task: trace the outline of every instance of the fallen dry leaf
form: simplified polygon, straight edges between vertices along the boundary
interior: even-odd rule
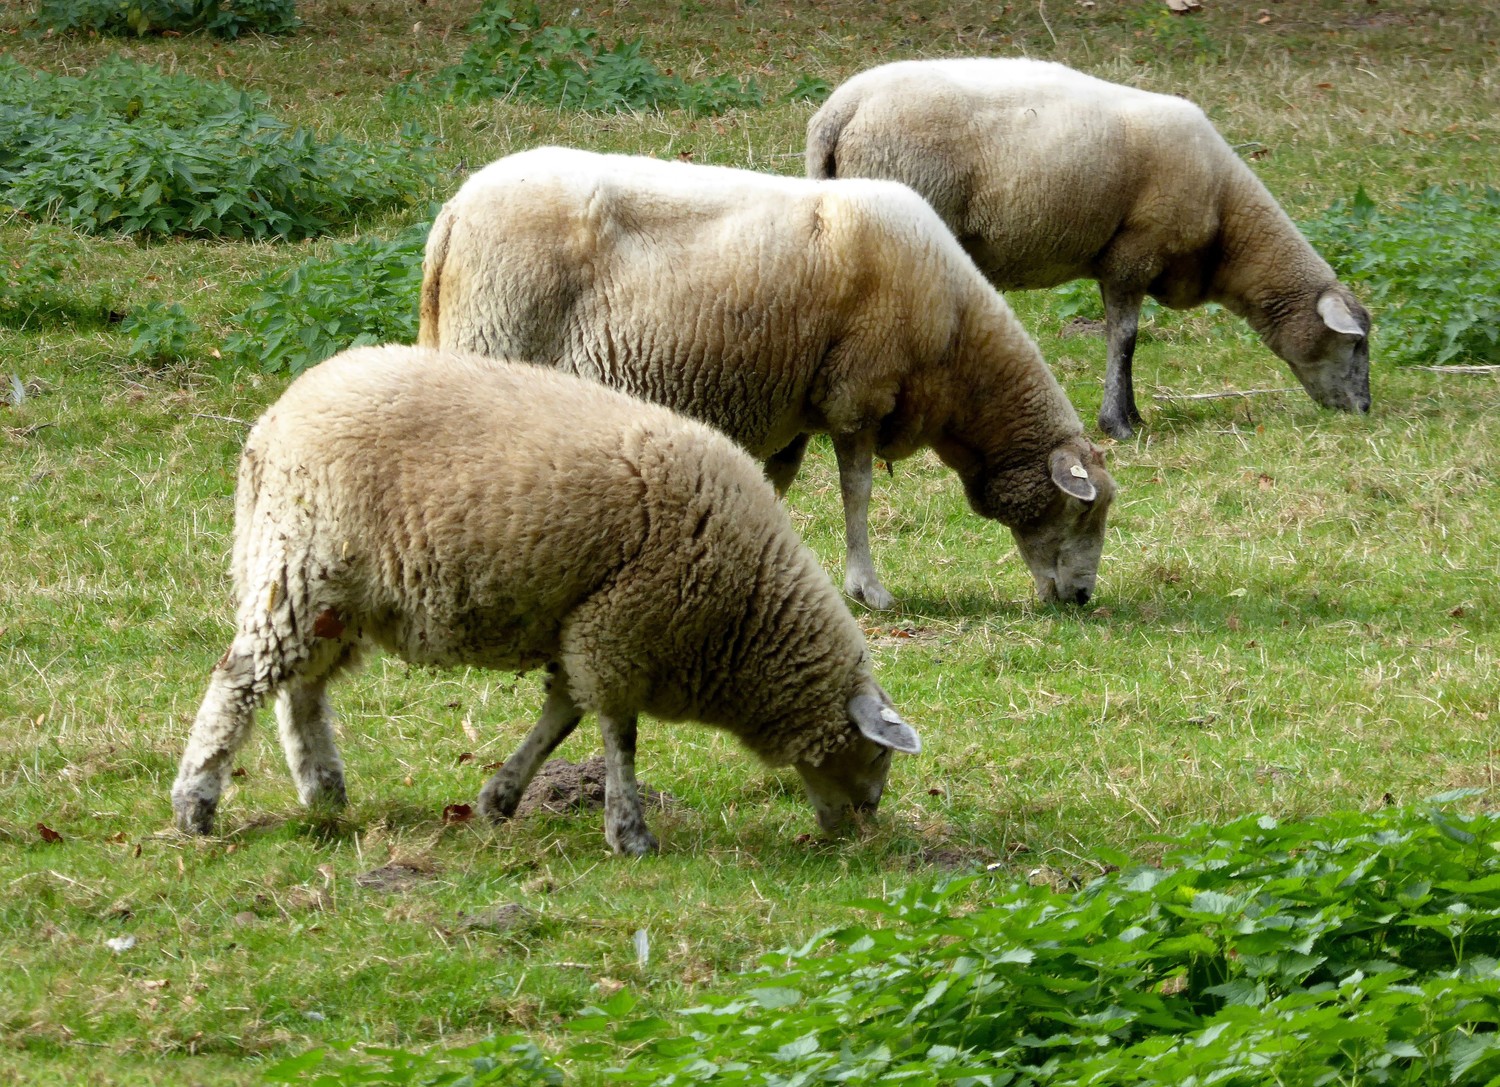
[[[444,824],[455,824],[470,821],[474,815],[472,807],[467,804],[450,804],[443,809],[442,818]]]
[[[45,842],[52,844],[61,842],[63,839],[62,835],[41,822],[37,822],[35,826],[40,835]]]

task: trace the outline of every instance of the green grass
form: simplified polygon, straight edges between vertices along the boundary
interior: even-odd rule
[[[391,215],[324,242],[275,244],[88,238],[58,287],[72,304],[0,316],[0,374],[20,377],[30,394],[0,415],[0,1080],[45,1084],[253,1083],[263,1063],[333,1039],[416,1048],[516,1030],[555,1045],[572,1015],[625,986],[653,1009],[680,1008],[768,950],[861,915],[848,902],[979,863],[1068,888],[1112,849],[1149,861],[1190,824],[1257,811],[1285,818],[1404,802],[1465,785],[1494,805],[1500,531],[1500,379],[1383,365],[1378,314],[1370,417],[1329,415],[1296,391],[1212,401],[1157,397],[1294,385],[1287,368],[1221,315],[1157,315],[1136,356],[1145,429],[1108,453],[1120,487],[1095,606],[1074,612],[1038,606],[1009,535],[968,512],[953,476],[924,455],[879,480],[871,518],[876,560],[902,609],[863,618],[882,680],[928,746],[896,766],[879,820],[849,841],[821,841],[793,775],[765,771],[717,733],[647,722],[642,731],[641,776],[681,803],[651,817],[664,854],[636,863],[607,855],[599,813],[528,820],[496,829],[441,823],[444,805],[473,800],[485,771],[522,737],[541,701],[538,677],[421,671],[387,658],[336,688],[353,807],[333,825],[302,814],[269,728],[247,747],[213,841],[170,834],[167,791],[197,700],[231,629],[226,567],[233,470],[244,429],[285,382],[215,360],[255,278],[362,236],[392,237],[411,220]],[[0,17],[0,48],[26,65],[72,74],[116,52],[262,92],[289,122],[368,141],[393,140],[413,120],[435,137],[439,171],[411,213],[452,193],[467,170],[513,150],[551,141],[797,173],[808,105],[780,101],[803,75],[835,82],[876,61],[916,55],[1026,52],[1202,102],[1233,142],[1262,144],[1256,168],[1294,216],[1307,219],[1362,185],[1377,203],[1435,184],[1500,182],[1500,15],[1477,0],[1452,5],[1307,3],[1257,24],[1255,5],[1208,4],[1195,23],[1162,18],[1158,4],[853,3],[581,3],[577,22],[611,41],[644,36],[653,62],[686,78],[754,77],[770,106],[718,116],[573,114],[511,102],[387,102],[386,90],[457,60],[473,4],[436,0],[423,6],[303,1],[301,33],[218,44],[195,38],[124,41],[26,37],[12,8]],[[1046,295],[1011,298],[1086,420],[1098,410],[1102,340],[1063,337]],[[832,572],[841,574],[842,536],[832,451],[819,441],[790,497],[795,520]],[[178,303],[196,324],[187,362],[144,367],[111,316],[149,302]],[[513,929],[466,928],[462,916],[513,903],[535,911]],[[393,863],[419,873],[397,889],[366,888],[355,877]],[[0,219],[0,258],[27,244],[28,224]],[[559,752],[576,761],[598,746],[586,727]],[[631,937],[644,927],[653,953],[640,967]],[[117,954],[104,941],[129,933],[136,945]]]

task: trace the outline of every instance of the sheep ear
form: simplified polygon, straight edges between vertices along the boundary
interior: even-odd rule
[[[1066,494],[1085,502],[1093,502],[1097,496],[1097,490],[1079,456],[1075,451],[1066,447],[1062,447],[1053,451],[1049,459],[1050,475],[1056,486]]]
[[[911,754],[921,753],[921,740],[914,729],[902,719],[894,709],[869,695],[861,694],[851,698],[848,704],[848,716],[860,733],[873,742],[896,751]]]
[[[1343,297],[1332,291],[1325,291],[1320,297],[1316,305],[1317,311],[1327,327],[1334,332],[1358,337],[1365,335],[1366,331],[1351,311]]]

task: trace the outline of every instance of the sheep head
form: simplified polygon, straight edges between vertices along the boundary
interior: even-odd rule
[[[846,712],[853,733],[843,747],[828,755],[816,766],[801,762],[795,764],[813,807],[820,827],[826,833],[836,833],[853,814],[873,812],[879,804],[890,767],[893,752],[920,753],[921,741],[915,730],[901,718],[882,689],[868,679],[847,703]]]
[[[1319,293],[1310,305],[1303,305],[1258,329],[1268,347],[1285,360],[1311,398],[1324,407],[1350,412],[1368,413],[1371,403],[1369,380],[1369,314],[1349,290],[1339,282]]]
[[[1094,591],[1103,546],[1108,509],[1116,486],[1103,464],[1103,453],[1084,437],[1078,435],[1052,450],[1047,461],[1050,488],[1039,514],[1009,526],[1034,580],[1041,601],[1086,604]]]

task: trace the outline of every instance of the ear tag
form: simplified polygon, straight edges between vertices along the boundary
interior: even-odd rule
[[[905,724],[905,722],[896,711],[889,707],[882,707],[880,714],[881,719],[891,724]]]
[[[1087,470],[1082,465],[1074,464],[1069,469],[1071,475],[1077,478],[1084,479],[1088,478]]]

